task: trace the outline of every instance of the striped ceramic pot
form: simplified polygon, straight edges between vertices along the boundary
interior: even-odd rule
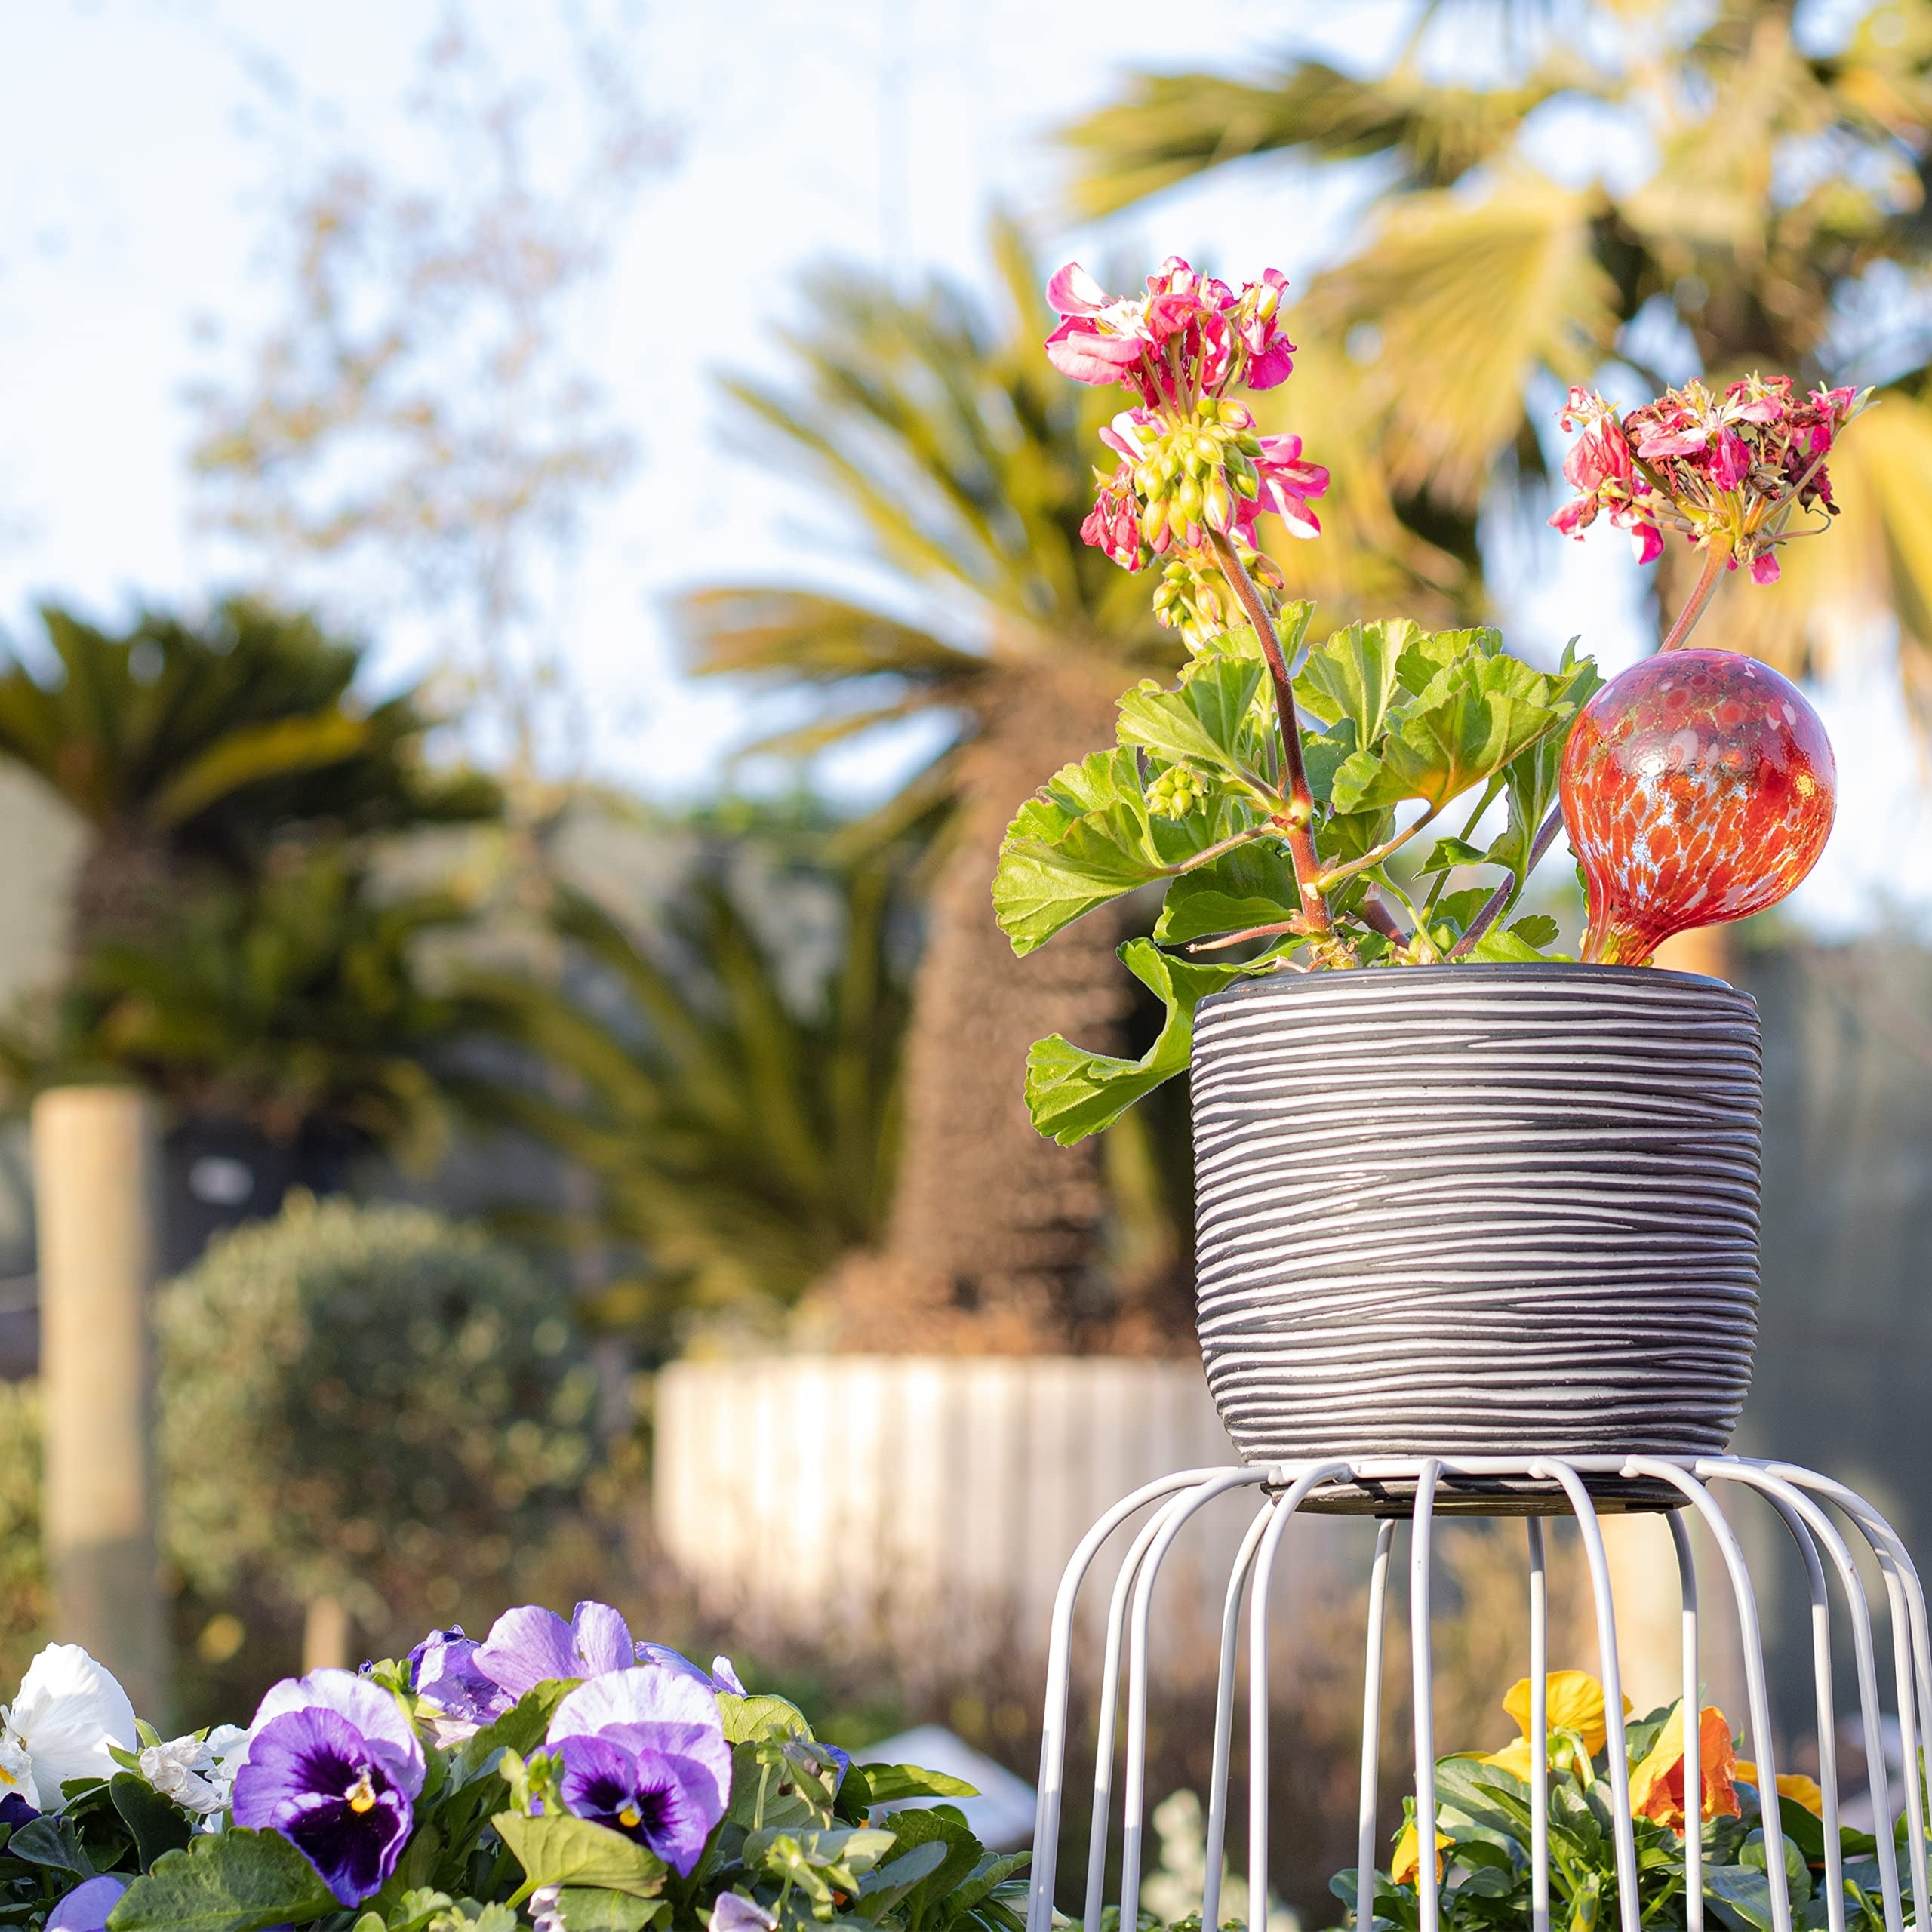
[[[1198,1221],[1198,1326],[1211,1388],[1227,1429],[1247,1460],[1441,1453],[1718,1453],[1725,1447],[1748,1387],[1755,1327],[1761,1164],[1761,1049],[1754,1001],[1718,980],[1654,969],[1526,964],[1283,974],[1242,983],[1203,1001],[1197,1016],[1192,1072]]]

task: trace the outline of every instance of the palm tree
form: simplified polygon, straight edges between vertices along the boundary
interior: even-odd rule
[[[849,1263],[827,1293],[857,1345],[873,1348],[1058,1349],[1106,1327],[1124,1345],[1118,1298],[1096,1266],[1106,1199],[1102,1150],[1058,1149],[1032,1132],[1022,1099],[1025,1049],[1043,1029],[1103,1041],[1125,1009],[1113,928],[1096,917],[1019,962],[992,919],[989,892],[999,839],[1015,808],[1059,766],[1105,740],[1121,688],[1177,659],[1177,641],[1150,621],[1148,583],[1123,574],[1079,539],[1109,398],[1063,380],[1044,361],[1042,278],[1011,224],[997,223],[990,238],[1004,302],[995,317],[975,297],[943,283],[910,297],[860,275],[820,281],[808,328],[789,338],[799,379],[790,389],[732,384],[740,408],[846,512],[894,589],[877,603],[796,586],[727,585],[697,592],[681,607],[697,669],[821,697],[816,721],[780,743],[797,752],[924,713],[950,724],[942,749],[860,835],[948,814],[927,908],[927,943],[912,995],[900,1177],[880,1253]],[[1407,572],[1428,547],[1415,540],[1383,546],[1377,580]],[[1345,522],[1381,515],[1371,479],[1337,512]],[[1327,584],[1345,605],[1359,585]]]
[[[449,891],[385,888],[362,856],[334,843],[313,848],[282,848],[259,877],[245,884],[205,879],[160,915],[156,927],[138,937],[102,937],[39,1020],[0,1029],[0,1072],[22,1094],[54,1084],[131,1077],[161,1098],[177,1118],[245,1126],[271,1142],[313,1155],[378,1147],[420,1164],[442,1150],[446,1112],[429,1061],[475,1029],[478,1014],[425,977],[424,942],[451,937],[471,923],[472,907]]]
[[[542,1082],[500,1072],[458,1074],[454,1087],[481,1117],[525,1131],[579,1165],[592,1178],[596,1198],[580,1212],[524,1212],[503,1218],[520,1232],[571,1249],[619,1247],[630,1272],[589,1299],[593,1316],[663,1348],[675,1315],[687,1309],[758,1317],[788,1306],[844,1254],[878,1238],[889,1197],[906,991],[891,869],[874,863],[792,882],[821,915],[835,911],[836,935],[801,986],[799,946],[778,945],[744,910],[742,893],[701,875],[670,902],[645,944],[586,893],[558,886],[550,916],[572,959],[561,985],[508,971],[472,971],[463,983],[466,1008],[492,1039],[525,1048],[543,1068]]]
[[[434,772],[423,761],[422,738],[433,723],[413,691],[369,704],[351,690],[363,657],[359,647],[329,639],[312,620],[239,600],[220,605],[202,624],[152,611],[113,634],[55,606],[42,610],[46,648],[31,656],[11,648],[0,673],[0,753],[31,770],[78,813],[92,830],[70,906],[72,951],[82,961],[100,941],[154,935],[187,874],[207,873],[241,883],[258,875],[272,847],[293,830],[355,835],[491,816],[499,807],[496,786],[475,774]]]
[[[1083,214],[1106,214],[1229,162],[1275,152],[1325,169],[1374,160],[1385,183],[1352,247],[1312,281],[1297,327],[1355,351],[1351,398],[1409,530],[1473,564],[1478,512],[1543,470],[1537,423],[1561,386],[1619,361],[1658,388],[1689,358],[1724,381],[1754,369],[1878,386],[1882,401],[1833,456],[1834,494],[1853,513],[1832,543],[1790,546],[1783,581],[1773,590],[1720,600],[1700,638],[1755,651],[1800,675],[1897,623],[1903,691],[1921,729],[1932,724],[1932,525],[1923,483],[1932,465],[1924,280],[1932,237],[1932,3],[1889,0],[1827,52],[1802,44],[1786,0],[1721,0],[1713,17],[1664,5],[1496,4],[1486,8],[1422,5],[1409,44],[1389,72],[1363,79],[1299,58],[1253,82],[1203,72],[1145,75],[1066,134],[1082,166],[1074,196]],[[1656,167],[1636,186],[1577,185],[1540,169],[1521,138],[1527,118],[1567,115],[1570,142],[1654,143]],[[1432,78],[1432,33],[1454,30],[1506,54],[1501,78],[1485,88]]]

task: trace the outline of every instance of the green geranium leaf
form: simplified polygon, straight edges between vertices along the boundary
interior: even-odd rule
[[[1168,863],[1149,820],[1134,754],[1116,749],[1064,768],[1014,817],[1002,843],[992,893],[996,917],[1017,955],[1023,956],[1084,913],[1163,876]],[[1209,817],[1204,811],[1189,815],[1198,823]]]
[[[663,1885],[667,1869],[660,1859],[622,1834],[589,1821],[565,1814],[531,1817],[518,1811],[496,1814],[491,1822],[534,1884],[608,1889],[646,1899],[655,1897]]]
[[[1409,620],[1355,623],[1335,632],[1311,651],[1294,685],[1298,706],[1330,728],[1344,723],[1352,725],[1352,744],[1357,747],[1370,747],[1381,734],[1388,710],[1398,694],[1398,663],[1420,633]]]
[[[1281,921],[1297,909],[1300,902],[1291,860],[1284,847],[1272,839],[1258,838],[1195,870],[1177,877],[1170,886],[1153,936],[1157,942],[1171,945]]]
[[[1420,799],[1435,810],[1498,772],[1567,717],[1546,703],[1550,681],[1527,664],[1506,657],[1474,655],[1451,663],[1436,674],[1425,691],[1389,714],[1389,728],[1377,746],[1354,754],[1336,773],[1331,798],[1336,810],[1346,812]]]
[[[144,1872],[165,1853],[186,1847],[192,1835],[192,1824],[176,1805],[152,1789],[143,1778],[122,1772],[109,1780],[109,1789],[112,1804],[134,1839],[139,1862]]]
[[[1253,777],[1256,745],[1251,718],[1257,696],[1265,697],[1266,669],[1260,660],[1219,656],[1194,659],[1176,691],[1146,680],[1119,700],[1118,735],[1121,746],[1137,746],[1170,762],[1192,763],[1230,779]]]
[[[340,1910],[340,1905],[305,1856],[278,1832],[232,1828],[218,1833],[196,1835],[188,1847],[164,1854],[148,1875],[134,1881],[114,1907],[108,1921],[111,1932],[266,1932],[270,1927],[304,1924]]]
[[[1443,838],[1436,841],[1426,860],[1417,869],[1423,876],[1447,871],[1457,866],[1484,863],[1487,857],[1483,849],[1459,838]]]
[[[1476,961],[1490,963],[1544,963],[1571,960],[1572,956],[1547,950],[1550,939],[1555,938],[1555,921],[1538,917],[1518,921],[1506,929],[1494,926],[1475,943],[1466,957]],[[1548,938],[1533,939],[1524,932],[1525,927],[1540,934],[1545,928],[1550,928]]]
[[[1398,681],[1411,696],[1426,697],[1443,673],[1467,662],[1497,657],[1503,651],[1500,631],[1488,627],[1468,628],[1425,634],[1411,624],[1402,641],[1396,666]]]
[[[1567,645],[1558,671],[1550,681],[1549,708],[1558,714],[1560,725],[1510,762],[1505,774],[1509,817],[1506,829],[1488,848],[1487,860],[1505,867],[1512,874],[1519,891],[1527,876],[1530,851],[1537,831],[1555,803],[1558,792],[1561,757],[1575,717],[1604,681],[1591,657],[1578,656],[1574,638]]]
[[[868,1765],[862,1767],[868,1780],[872,1801],[876,1804],[915,1798],[970,1798],[980,1795],[976,1787],[958,1778],[910,1765]]]
[[[1279,952],[1242,964],[1199,964],[1161,952],[1150,940],[1137,938],[1120,948],[1119,956],[1137,978],[1164,1001],[1168,1014],[1161,1035],[1140,1061],[1131,1061],[1080,1049],[1057,1034],[1035,1043],[1028,1054],[1026,1093],[1032,1121],[1038,1132],[1068,1146],[1112,1124],[1135,1102],[1187,1066],[1191,1051],[1193,1012],[1200,999],[1242,977],[1270,970]]]
[[[638,1932],[670,1910],[667,1903],[648,1901],[625,1893],[601,1887],[571,1886],[560,1889],[555,1908],[567,1932]]]

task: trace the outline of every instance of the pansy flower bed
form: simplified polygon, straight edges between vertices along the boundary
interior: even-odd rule
[[[616,1610],[586,1602],[570,1621],[534,1606],[506,1611],[479,1642],[457,1629],[434,1632],[403,1659],[283,1680],[264,1696],[251,1721],[165,1740],[139,1720],[113,1676],[78,1646],[52,1645],[33,1661],[0,1727],[0,1924],[61,1932],[253,1932],[312,1924],[335,1932],[642,1932],[645,1927],[753,1932],[831,1924],[912,1932],[1019,1932],[1021,1855],[986,1853],[951,1801],[975,1794],[959,1780],[908,1766],[856,1765],[783,1697],[749,1694],[724,1658],[705,1670],[669,1647],[635,1641]]]

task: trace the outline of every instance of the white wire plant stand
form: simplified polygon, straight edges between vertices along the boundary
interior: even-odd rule
[[[1139,1518],[1107,1601],[1082,1925],[1097,1932],[1105,1906],[1117,1901],[1123,1932],[1137,1926],[1146,1824],[1149,1648],[1155,1589],[1164,1564],[1190,1521],[1217,1499],[1246,1488],[1260,1494],[1226,1584],[1220,1634],[1201,1925],[1218,1926],[1235,1737],[1237,1669],[1246,1638],[1248,1897],[1258,1915],[1269,1897],[1269,1598],[1281,1551],[1296,1518],[1340,1509],[1380,1516],[1367,1585],[1357,1854],[1357,1899],[1375,1897],[1384,1617],[1395,1527],[1407,1521],[1415,1814],[1425,1844],[1437,1812],[1430,1623],[1432,1531],[1444,1515],[1521,1515],[1524,1525],[1531,1739],[1545,1736],[1549,1617],[1544,1517],[1574,1516],[1589,1575],[1603,1684],[1620,1932],[1642,1932],[1613,1590],[1598,1509],[1662,1509],[1672,1532],[1681,1591],[1683,1707],[1700,1710],[1700,1604],[1688,1517],[1703,1524],[1728,1583],[1746,1693],[1746,1733],[1764,1793],[1777,1792],[1777,1754],[1758,1601],[1743,1546],[1718,1497],[1750,1491],[1780,1520],[1796,1546],[1808,1582],[1828,1932],[1846,1932],[1833,1678],[1833,1595],[1849,1623],[1886,1932],[1907,1927],[1887,1762],[1878,1638],[1854,1545],[1868,1549],[1883,1583],[1907,1831],[1902,1834],[1914,1905],[1929,1897],[1919,1740],[1932,1734],[1932,1640],[1921,1581],[1901,1539],[1870,1503],[1844,1484],[1786,1462],[1730,1456],[1633,1455],[1342,1458],[1180,1472],[1140,1487],[1101,1516],[1080,1543],[1063,1572],[1051,1623],[1027,1932],[1051,1932],[1066,1780],[1072,1652],[1081,1592],[1105,1543]],[[1543,1751],[1530,1751],[1531,1932],[1549,1927],[1549,1774]],[[1684,1834],[1687,1932],[1704,1932],[1700,1834]],[[1416,1877],[1420,1932],[1440,1932],[1440,1880],[1426,1850]],[[1684,1791],[1694,1817],[1701,1784],[1695,1715],[1684,1727]],[[1793,1932],[1794,1915],[1785,1886],[1769,1885],[1772,1932]],[[1118,1808],[1122,1856],[1116,1901],[1106,1897],[1110,1834]],[[1116,1749],[1122,1679],[1125,1689],[1124,1752]]]

